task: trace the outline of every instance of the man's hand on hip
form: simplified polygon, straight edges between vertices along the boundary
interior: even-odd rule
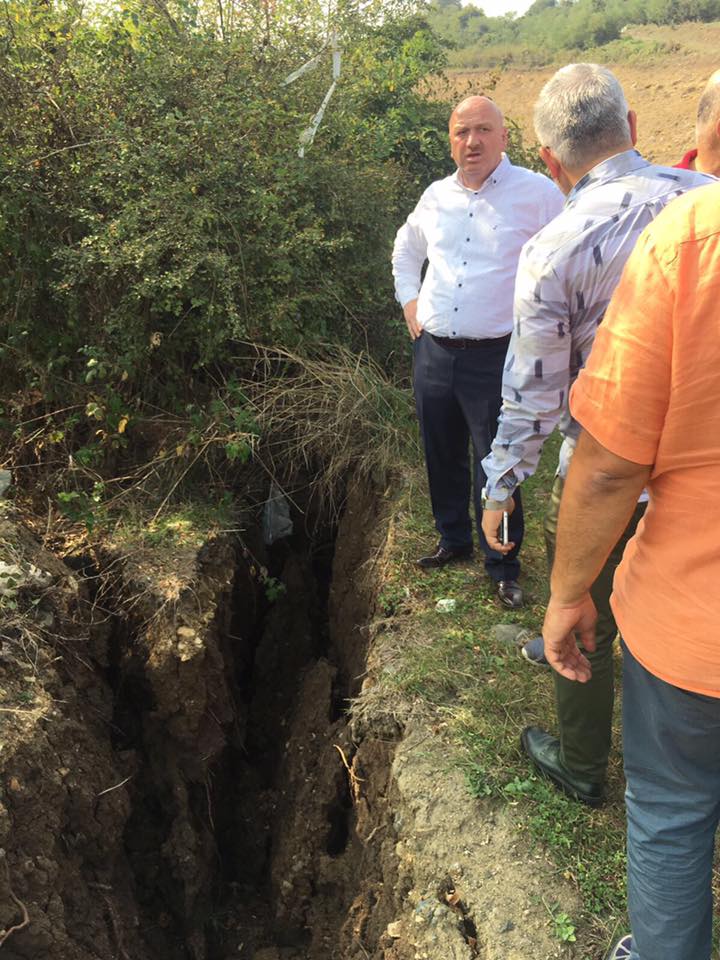
[[[403,308],[403,312],[412,341],[416,339],[423,333],[422,329],[417,320],[417,313],[418,299],[409,301]]]
[[[563,603],[551,596],[547,609],[542,631],[545,656],[553,668],[565,678],[585,683],[590,679],[592,672],[590,663],[579,649],[576,640],[576,633],[586,651],[594,652],[596,648],[595,637],[595,624],[597,620],[597,612],[589,593],[585,593],[580,599],[572,603]]]

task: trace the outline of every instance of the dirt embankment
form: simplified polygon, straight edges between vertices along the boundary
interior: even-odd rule
[[[376,491],[355,489],[333,540],[297,536],[266,551],[257,535],[212,540],[197,554],[189,576],[149,574],[129,557],[112,554],[70,557],[73,569],[41,546],[23,524],[6,512],[0,528],[0,543],[20,571],[11,585],[14,624],[3,623],[1,656],[0,849],[0,944],[8,960],[411,960],[501,960],[545,960],[565,950],[551,936],[542,892],[576,907],[541,855],[522,846],[506,813],[471,799],[443,744],[410,705],[373,696],[375,675],[391,667],[383,622],[373,619],[385,541],[391,528]],[[271,603],[257,577],[262,564],[286,587]],[[345,710],[349,699],[361,695],[352,724]]]
[[[720,23],[688,23],[673,27],[631,27],[624,36],[663,46],[654,53],[650,51],[635,62],[612,59],[612,54],[602,61],[614,71],[623,86],[629,105],[638,114],[638,147],[647,158],[659,163],[673,165],[694,145],[694,130],[698,99],[709,76],[720,67]],[[498,77],[493,96],[508,115],[519,123],[527,143],[535,142],[532,120],[533,107],[542,86],[557,67],[529,70],[515,68],[511,65],[493,75]],[[465,94],[469,83],[484,88],[489,76],[488,71],[463,71],[452,74],[458,88]]]

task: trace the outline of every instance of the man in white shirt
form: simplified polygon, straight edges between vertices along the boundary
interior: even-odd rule
[[[433,513],[440,540],[435,552],[418,560],[421,567],[435,567],[472,556],[472,527],[469,510],[471,483],[469,444],[472,440],[475,516],[487,572],[497,584],[498,597],[507,607],[519,607],[522,602],[518,556],[523,534],[523,515],[519,494],[510,521],[509,537],[515,547],[505,555],[489,548],[481,527],[481,493],[485,480],[481,462],[490,449],[500,409],[503,364],[512,327],[513,288],[520,250],[525,242],[562,210],[563,195],[547,177],[512,165],[505,154],[507,131],[501,110],[487,97],[472,96],[459,103],[450,117],[449,136],[456,173],[430,185],[397,235],[392,258],[396,292],[413,342],[415,399],[425,454]],[[429,265],[423,281],[420,276],[426,259]]]

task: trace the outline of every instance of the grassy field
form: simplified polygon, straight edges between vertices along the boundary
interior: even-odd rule
[[[514,806],[520,829],[549,850],[560,872],[578,886],[586,915],[573,919],[587,926],[585,941],[594,944],[592,957],[600,956],[616,931],[625,929],[625,873],[623,787],[619,750],[614,749],[609,776],[608,803],[595,811],[567,799],[535,774],[518,746],[521,728],[533,722],[556,731],[551,672],[533,667],[520,657],[518,644],[505,642],[495,629],[498,624],[519,624],[533,632],[541,627],[547,595],[547,581],[542,522],[557,459],[558,440],[555,436],[546,445],[540,469],[523,487],[527,533],[522,553],[526,606],[518,613],[503,610],[495,600],[493,588],[479,559],[426,573],[413,562],[437,540],[429,508],[424,478],[419,468],[406,485],[395,519],[381,602],[398,646],[392,669],[383,680],[389,695],[406,697],[425,707],[433,725],[454,748],[456,759],[466,773],[469,789],[479,797],[494,796]],[[439,599],[455,599],[453,612],[440,612],[435,608]],[[559,920],[558,937],[563,940],[563,920]]]

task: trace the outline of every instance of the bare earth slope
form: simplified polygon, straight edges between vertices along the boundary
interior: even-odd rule
[[[623,86],[629,103],[639,116],[639,149],[652,161],[673,165],[693,145],[695,116],[698,98],[709,75],[720,66],[720,23],[687,23],[672,27],[633,27],[626,34],[635,38],[664,45],[664,51],[637,62],[602,60],[616,73]],[[500,75],[493,96],[509,116],[518,122],[528,143],[535,141],[532,125],[532,110],[539,90],[557,67],[524,70],[508,67]],[[488,75],[486,71],[469,72],[463,71],[453,75],[464,92],[469,81],[477,82],[479,90],[485,86]]]

